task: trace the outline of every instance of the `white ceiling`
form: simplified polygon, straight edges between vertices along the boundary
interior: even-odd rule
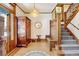
[[[50,13],[51,13],[53,9],[54,9],[57,4],[55,3],[35,3],[35,7],[39,12]],[[25,12],[31,12],[32,11],[34,7],[34,3],[17,3],[18,6]]]

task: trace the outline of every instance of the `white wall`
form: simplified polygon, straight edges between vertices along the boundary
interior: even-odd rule
[[[77,38],[79,39],[79,30],[78,30],[72,25],[70,24],[69,23],[67,27],[76,37]]]
[[[50,35],[50,22],[51,14],[39,14],[41,15],[36,16],[38,17],[28,16],[31,20],[31,37],[32,39],[36,39],[38,34],[41,35],[42,40],[43,39],[45,39],[45,35]],[[35,26],[36,21],[37,22],[41,22],[42,26],[40,29],[37,29]]]
[[[76,27],[79,28],[79,12],[76,14],[76,16],[73,18],[73,20],[71,21],[72,24],[68,24],[67,28],[75,35],[77,39],[78,38],[79,39],[79,30],[77,29],[73,25],[75,25]],[[74,24],[72,25],[72,24]]]
[[[16,6],[16,16],[23,16],[24,15],[23,11]]]
[[[78,12],[71,22],[73,24],[77,27],[79,28],[79,12]]]

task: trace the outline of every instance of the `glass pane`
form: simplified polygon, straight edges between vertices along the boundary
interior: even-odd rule
[[[26,33],[25,32],[25,22],[22,20],[18,20],[18,32],[19,36],[23,37],[23,35],[24,37]]]

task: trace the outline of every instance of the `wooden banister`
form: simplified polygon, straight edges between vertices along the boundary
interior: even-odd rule
[[[79,4],[71,4],[71,5],[68,10],[67,9],[66,16],[65,25],[67,26],[72,20],[78,12],[79,11],[78,7],[79,9]]]
[[[67,10],[67,13],[69,9],[70,9],[72,5],[71,3],[69,7]]]
[[[79,29],[79,28],[73,24],[71,23],[69,24],[73,25],[78,31]]]

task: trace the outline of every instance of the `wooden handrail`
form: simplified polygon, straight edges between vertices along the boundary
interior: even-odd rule
[[[79,29],[79,28],[73,24],[71,23],[69,24],[73,25],[78,31]]]
[[[74,3],[70,4],[70,5],[66,12],[68,12],[68,10],[72,7],[70,6]]]
[[[79,11],[77,11],[73,12],[73,13],[70,17],[70,19],[67,19],[66,24],[68,25],[76,15],[78,12]]]
[[[73,7],[75,5],[71,4],[71,6],[69,7],[69,9],[67,10],[66,15],[67,16],[67,13],[71,10],[71,8],[73,8],[72,11],[70,12],[70,16],[69,17],[66,17],[66,20],[65,21],[66,23],[65,24],[66,24],[66,27],[72,20],[75,17],[79,10],[78,7],[79,7],[79,5],[76,6],[76,7]],[[74,9],[75,9],[75,10]],[[74,11],[73,10],[74,10]]]

